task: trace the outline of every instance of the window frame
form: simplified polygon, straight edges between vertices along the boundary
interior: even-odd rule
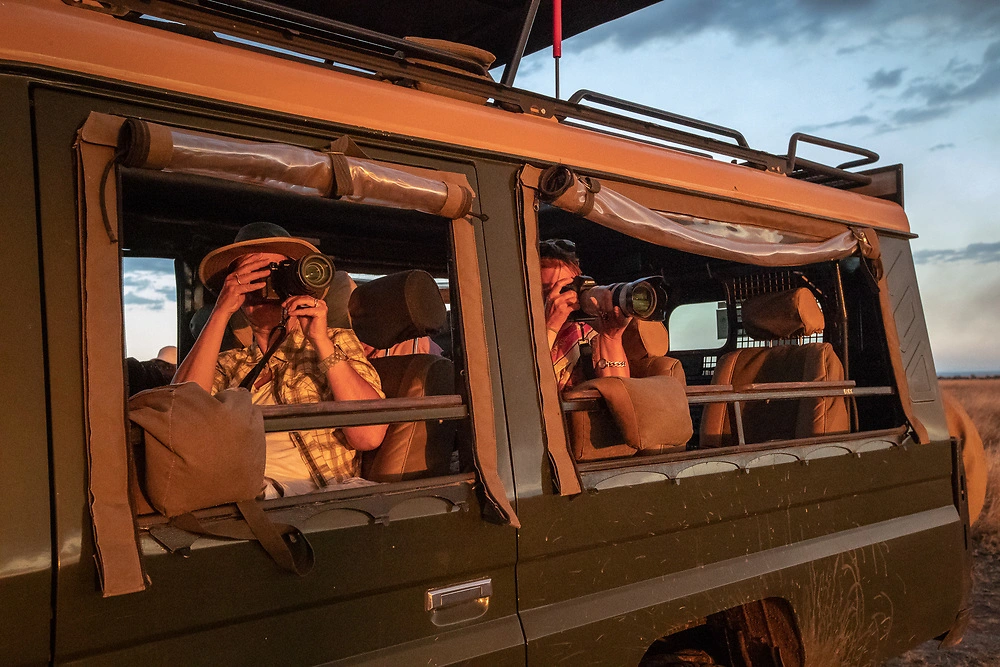
[[[740,444],[709,449],[693,449],[657,455],[634,455],[593,461],[577,461],[572,457],[565,415],[567,410],[593,408],[603,403],[596,391],[574,400],[558,393],[546,342],[538,333],[539,328],[544,331],[544,310],[540,284],[538,245],[540,237],[536,190],[522,180],[520,209],[525,232],[525,249],[529,286],[529,306],[533,314],[539,371],[539,391],[544,408],[554,394],[558,397],[557,410],[543,410],[543,420],[550,452],[556,447],[560,450],[564,447],[581,488],[593,490],[605,487],[611,478],[619,478],[612,486],[654,481],[665,476],[679,483],[678,475],[686,469],[707,461],[721,464],[710,470],[705,467],[705,474],[733,470],[748,470],[759,456],[785,455],[799,461],[806,461],[816,451],[837,444],[844,454],[858,454],[880,448],[903,445],[913,441],[905,424],[894,428],[749,444],[743,443],[742,426],[738,427]],[[816,383],[824,386],[806,388],[779,383],[755,385],[748,390],[718,385],[688,386],[688,407],[713,403],[729,403],[739,415],[740,402],[750,400],[793,400],[812,397],[845,396],[851,398],[869,396],[891,396],[899,394],[893,386],[857,387],[853,381]],[[735,307],[730,285],[723,281],[730,316],[729,337],[725,344],[715,351],[721,354],[735,347],[734,335],[739,327],[734,318]],[[644,193],[654,200],[657,195],[653,187],[630,183],[623,190],[640,203]],[[568,473],[566,469],[561,471],[553,456],[557,482],[561,486]],[[712,352],[712,350],[693,350],[688,352]],[[842,292],[836,295],[842,305]],[[614,182],[615,189],[623,184]]]

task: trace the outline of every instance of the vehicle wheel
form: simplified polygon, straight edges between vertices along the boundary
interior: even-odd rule
[[[699,649],[685,649],[669,654],[650,656],[643,660],[640,667],[690,667],[695,665],[703,667],[721,667],[709,653]]]

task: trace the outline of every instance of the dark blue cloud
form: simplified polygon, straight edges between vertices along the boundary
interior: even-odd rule
[[[126,292],[124,296],[124,306],[128,306],[145,308],[151,310],[162,310],[165,306],[169,305],[173,306],[176,302],[172,299],[154,298],[145,297],[132,293]]]
[[[960,249],[917,250],[913,254],[915,263],[924,264],[946,262],[969,261],[979,264],[994,263],[1000,262],[1000,241],[991,243],[974,243]]]
[[[955,143],[943,143],[935,145],[928,149],[930,152],[934,152],[948,149],[955,148]]]
[[[836,121],[823,124],[802,126],[796,129],[796,131],[811,133],[835,128],[846,127],[859,127],[875,125],[877,121],[869,115],[856,115],[845,120]]]
[[[125,257],[123,263],[124,269],[126,273],[131,272],[149,271],[159,273],[169,273],[173,276],[173,260],[161,258],[133,257]]]
[[[904,2],[893,0],[775,0],[768,2],[753,0],[665,0],[648,8],[568,40],[566,49],[581,50],[602,42],[610,42],[623,49],[637,49],[652,41],[663,40],[679,41],[709,31],[726,31],[742,42],[769,41],[784,43],[801,40],[812,40],[837,32],[847,35],[858,34],[861,30],[893,36],[892,28],[903,22],[921,26],[928,38],[969,38],[995,35],[1000,29],[1000,4],[993,0],[908,0]],[[844,49],[857,48],[847,44]]]
[[[886,70],[881,68],[870,77],[866,81],[870,90],[876,90],[893,88],[899,85],[902,80],[902,75],[906,68],[899,68],[891,70]]]

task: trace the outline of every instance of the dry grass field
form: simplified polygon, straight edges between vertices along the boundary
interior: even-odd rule
[[[889,663],[889,667],[935,666],[949,667],[966,666],[1000,666],[1000,379],[949,379],[940,381],[940,386],[958,399],[975,423],[982,437],[987,456],[988,470],[987,494],[984,509],[973,529],[975,544],[973,572],[973,606],[972,619],[963,641],[958,647],[939,651],[937,641],[930,641]]]

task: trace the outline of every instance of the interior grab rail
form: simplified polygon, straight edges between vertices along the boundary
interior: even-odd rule
[[[265,432],[278,432],[294,430],[305,430],[435,420],[453,420],[466,418],[469,412],[460,395],[443,395],[437,396],[341,401],[329,401],[313,403],[261,406]]]

